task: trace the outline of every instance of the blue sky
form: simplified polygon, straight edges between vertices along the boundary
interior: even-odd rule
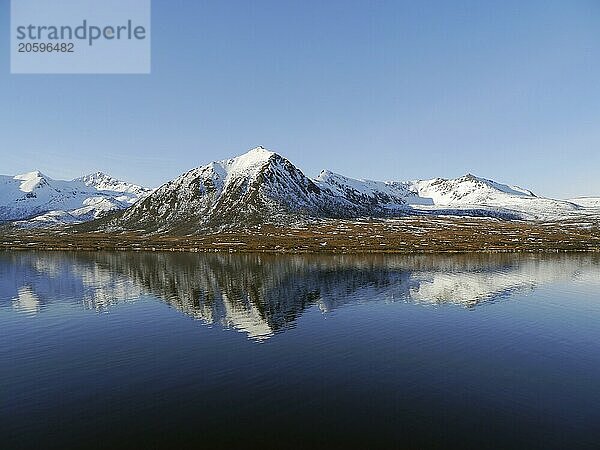
[[[311,177],[324,168],[355,177],[389,180],[458,176],[468,172],[500,181],[520,184],[543,195],[563,197],[600,193],[600,3],[596,0],[547,1],[325,1],[197,1],[153,0],[152,75],[9,75],[9,39],[0,41],[0,173],[13,174],[38,169],[55,178],[72,178],[98,169],[133,182],[156,186],[193,167],[241,153],[259,144],[285,155]],[[0,0],[0,29],[9,28],[9,1]]]

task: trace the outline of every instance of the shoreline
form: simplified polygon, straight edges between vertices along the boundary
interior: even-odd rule
[[[376,255],[458,255],[481,254],[518,254],[522,255],[529,254],[595,254],[600,253],[600,249],[530,249],[526,250],[518,249],[494,250],[432,250],[428,251],[380,250],[353,250],[349,251],[331,250],[297,250],[251,249],[236,250],[232,249],[184,248],[165,248],[121,247],[117,248],[105,247],[101,248],[83,247],[49,247],[28,248],[24,247],[0,247],[0,252],[20,252],[37,251],[60,252],[133,252],[156,253],[198,253],[207,254],[211,253],[228,254],[258,254],[281,255],[365,255],[369,254]]]

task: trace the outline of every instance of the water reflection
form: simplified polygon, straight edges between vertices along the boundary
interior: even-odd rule
[[[407,302],[428,305],[454,304],[470,308],[557,281],[573,281],[598,282],[599,255],[552,256],[514,255],[401,256],[385,255],[357,256],[290,256],[258,255],[95,252],[60,253],[56,252],[5,252],[0,255],[0,306],[26,314],[36,314],[56,304],[87,308],[102,311],[117,303],[136,300],[145,295],[152,295],[184,313],[207,324],[216,324],[245,332],[251,339],[264,339],[292,326],[305,309],[315,305],[325,313],[347,304],[365,302]]]

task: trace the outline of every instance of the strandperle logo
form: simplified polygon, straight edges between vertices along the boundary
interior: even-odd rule
[[[11,74],[133,74],[150,73],[150,41],[151,35],[150,0],[11,0]]]
[[[16,27],[16,40],[44,41],[65,41],[82,40],[87,42],[91,47],[95,41],[101,39],[110,40],[133,39],[142,40],[147,38],[147,32],[145,26],[137,25],[130,19],[123,25],[110,25],[104,26],[90,25],[87,19],[84,19],[81,25],[75,27],[67,25],[56,26],[52,25],[22,25]]]

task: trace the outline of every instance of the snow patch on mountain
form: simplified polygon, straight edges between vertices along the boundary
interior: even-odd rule
[[[577,198],[569,199],[570,202],[586,208],[595,208],[600,209],[600,197],[579,197]]]

